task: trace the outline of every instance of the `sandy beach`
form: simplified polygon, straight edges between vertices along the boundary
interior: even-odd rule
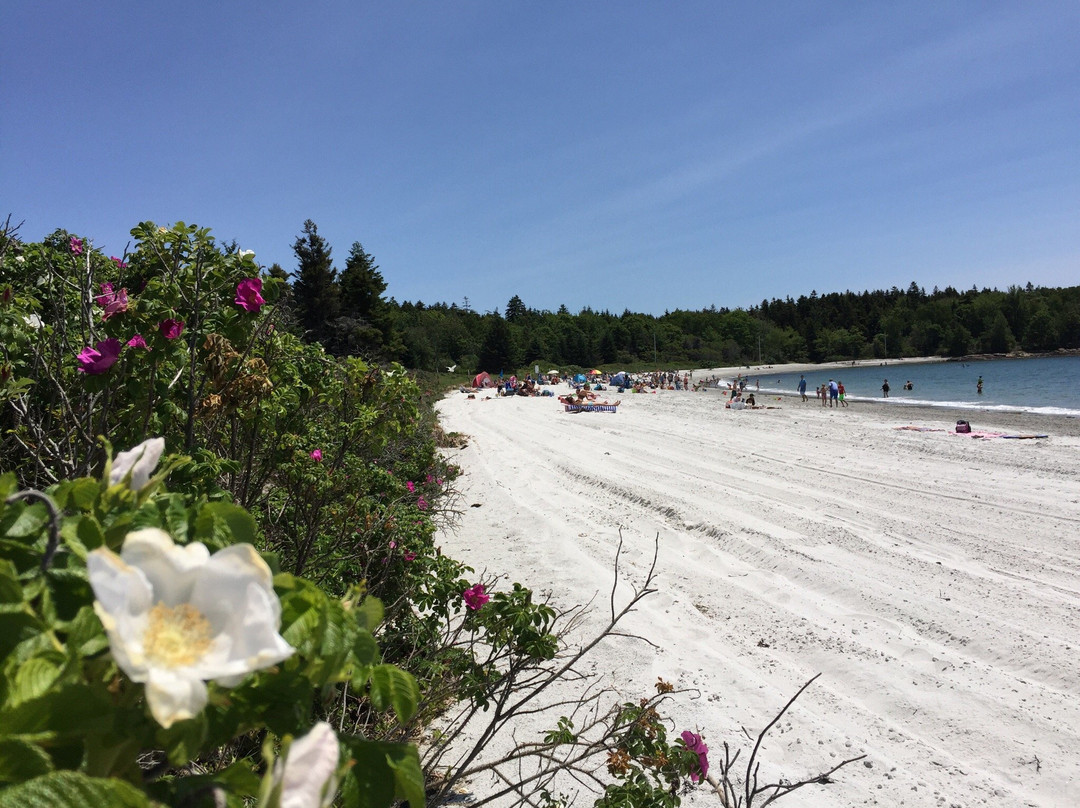
[[[461,515],[457,526],[439,537],[445,552],[479,569],[508,575],[566,607],[596,598],[586,632],[605,618],[620,530],[624,541],[621,594],[644,577],[659,537],[657,590],[625,624],[652,643],[613,637],[593,650],[591,668],[628,700],[649,694],[658,677],[700,694],[671,704],[672,730],[700,730],[713,750],[757,734],[808,678],[822,674],[765,740],[761,778],[798,780],[858,754],[867,758],[838,772],[831,786],[808,786],[780,803],[789,806],[1077,806],[1080,797],[1080,420],[859,404],[843,409],[822,408],[814,399],[760,397],[771,409],[728,411],[719,392],[663,392],[623,395],[617,413],[566,413],[556,399],[450,393],[438,406],[444,429],[468,436],[468,446],[447,452],[463,468]],[[955,435],[951,428],[961,416],[983,431],[1050,435],[1037,441]],[[719,805],[715,797],[690,795],[683,805]],[[554,723],[518,727],[519,740]]]

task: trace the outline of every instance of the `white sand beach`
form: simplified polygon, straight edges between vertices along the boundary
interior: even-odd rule
[[[673,730],[700,730],[713,752],[757,734],[808,678],[822,674],[769,735],[763,749],[761,778],[799,780],[861,753],[868,757],[838,772],[831,786],[808,786],[780,803],[789,806],[1077,806],[1080,794],[1080,420],[974,414],[862,404],[835,410],[793,397],[759,399],[776,409],[728,411],[719,392],[623,394],[617,413],[566,413],[556,399],[450,394],[438,405],[444,429],[468,435],[468,447],[447,452],[461,466],[462,514],[457,528],[439,537],[445,551],[480,570],[503,573],[567,607],[596,597],[594,624],[605,617],[620,527],[625,544],[622,579],[642,580],[659,535],[658,589],[625,624],[655,645],[618,637],[604,641],[592,654],[593,668],[628,700],[651,694],[657,677],[701,693],[672,703]],[[957,417],[967,417],[977,430],[1050,434],[1046,440],[974,438],[951,432]],[[685,797],[685,805],[718,805],[717,798]],[[553,722],[518,729],[519,741]],[[899,430],[910,425],[943,431]]]

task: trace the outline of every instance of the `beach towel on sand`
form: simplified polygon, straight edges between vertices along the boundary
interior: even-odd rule
[[[617,405],[583,404],[568,404],[564,406],[566,412],[617,412]]]

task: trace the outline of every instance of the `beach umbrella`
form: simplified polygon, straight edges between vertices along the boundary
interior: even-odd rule
[[[579,373],[574,376],[574,381],[580,383],[587,381],[585,375]]]
[[[601,375],[601,371],[597,369],[593,369],[589,371],[588,372],[589,375]]]
[[[556,369],[552,369],[547,372],[548,375],[558,375],[559,373],[560,372]]]

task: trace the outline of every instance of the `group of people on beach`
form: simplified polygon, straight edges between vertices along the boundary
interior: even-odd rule
[[[847,407],[846,391],[842,381],[829,379],[827,383],[823,383],[815,391],[818,398],[823,406],[835,407]],[[809,401],[806,391],[807,385],[804,375],[800,375],[800,379],[797,386],[802,402]]]

